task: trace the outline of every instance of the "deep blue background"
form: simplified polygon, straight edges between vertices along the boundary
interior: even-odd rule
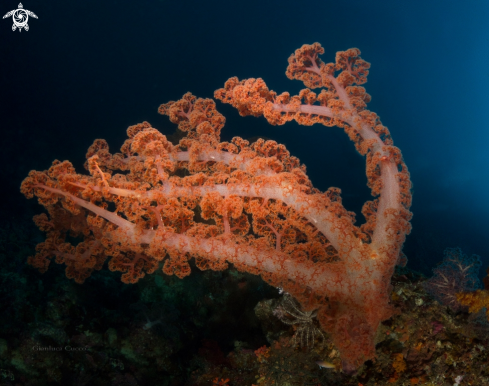
[[[303,44],[319,41],[325,49],[324,62],[334,61],[336,51],[359,47],[363,58],[373,64],[366,88],[373,98],[368,108],[378,113],[402,151],[414,182],[413,229],[405,248],[412,267],[429,273],[428,267],[441,260],[443,248],[459,246],[466,252],[481,254],[484,267],[489,265],[488,233],[489,135],[487,116],[489,100],[489,4],[486,0],[458,1],[423,0],[395,1],[274,1],[81,1],[71,2],[30,0],[23,3],[25,8],[34,12],[40,19],[29,18],[30,31],[11,32],[12,18],[0,20],[0,50],[1,218],[5,220],[26,218],[42,210],[34,200],[28,201],[19,193],[19,185],[30,169],[46,169],[54,159],[70,159],[81,172],[86,150],[95,138],[107,138],[113,152],[117,150],[125,139],[127,126],[146,120],[164,133],[171,134],[175,128],[166,118],[157,114],[158,104],[179,99],[187,90],[201,97],[210,97],[230,77],[262,77],[271,89],[296,93],[302,85],[285,77],[288,56]],[[316,126],[303,128],[293,123],[280,127],[271,127],[262,119],[240,117],[232,107],[218,103],[218,108],[228,119],[222,138],[264,136],[285,144],[304,163],[315,186],[322,190],[334,185],[342,189],[346,208],[358,212],[370,193],[366,187],[365,164],[341,129]],[[1,15],[17,7],[17,1],[1,1]]]

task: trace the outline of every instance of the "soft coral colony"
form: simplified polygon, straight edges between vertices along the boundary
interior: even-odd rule
[[[134,284],[147,273],[153,273],[162,263],[164,273],[182,278],[190,274],[189,258],[201,269],[225,270],[230,262],[240,270],[259,275],[271,285],[281,288],[299,301],[303,311],[316,310],[321,327],[331,335],[341,354],[344,369],[351,370],[375,356],[374,338],[380,323],[393,315],[394,309],[389,302],[390,281],[395,265],[402,263],[402,245],[410,229],[411,182],[399,149],[394,146],[389,132],[375,113],[365,109],[370,97],[360,85],[365,83],[370,65],[360,58],[358,48],[336,53],[336,63],[325,64],[318,56],[325,50],[317,43],[299,48],[290,58],[286,74],[289,78],[303,81],[307,88],[295,96],[270,91],[262,79],[229,79],[223,88],[215,91],[215,98],[236,107],[241,115],[263,116],[274,126],[294,120],[303,125],[319,124],[343,128],[361,154],[366,156],[368,184],[375,199],[366,203],[362,211],[367,221],[361,226],[354,225],[355,214],[344,209],[337,187],[321,192],[313,187],[298,159],[290,155],[283,145],[260,139],[252,144],[236,136],[231,142],[220,142],[220,133],[226,120],[216,109],[215,100],[198,98],[187,92],[180,101],[163,104],[158,111],[167,116],[187,135],[176,146],[146,122],[129,128],[120,153],[110,154],[106,141],[99,139],[88,149],[86,166],[90,175],[77,174],[71,163],[55,161],[48,171],[31,171],[20,189],[29,198],[36,196],[49,213],[35,216],[35,222],[48,236],[37,248],[37,254],[29,259],[30,264],[45,272],[54,257],[56,263],[66,265],[66,275],[80,284],[107,260],[110,270],[123,272],[122,281]],[[66,236],[84,238],[75,246],[69,243]],[[318,95],[313,88],[323,88]]]

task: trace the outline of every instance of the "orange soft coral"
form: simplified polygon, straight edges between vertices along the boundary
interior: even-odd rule
[[[469,313],[477,313],[486,307],[486,316],[489,321],[489,290],[477,290],[473,292],[464,292],[456,294],[456,298],[461,305],[469,307]]]
[[[224,270],[230,262],[238,269],[262,276],[264,280],[294,296],[306,312],[316,310],[321,327],[330,333],[342,355],[344,370],[353,370],[375,355],[375,335],[380,322],[392,316],[393,308],[389,303],[390,279],[395,265],[400,262],[402,244],[409,231],[411,197],[409,173],[389,133],[376,114],[365,109],[370,97],[360,85],[366,82],[369,64],[360,58],[358,48],[337,53],[335,63],[324,64],[319,58],[324,49],[317,43],[301,47],[289,59],[288,78],[301,80],[309,88],[323,88],[318,94],[306,88],[296,96],[270,91],[262,79],[229,79],[223,88],[215,92],[215,98],[235,106],[242,115],[264,116],[273,126],[294,120],[303,125],[319,124],[343,128],[362,155],[366,155],[368,184],[376,198],[362,208],[368,222],[360,227],[355,225],[355,215],[342,206],[339,188],[331,188],[323,193],[314,188],[299,160],[291,155],[283,145],[261,139],[252,144],[236,136],[231,142],[220,142],[220,133],[226,119],[217,111],[214,100],[198,98],[187,92],[182,99],[161,105],[159,112],[168,116],[185,134],[178,144],[173,144],[147,122],[130,127],[120,153],[111,154],[106,141],[99,139],[88,149],[85,166],[89,174],[78,174],[68,161],[55,161],[48,171],[30,171],[20,190],[29,198],[36,196],[49,215],[36,216],[36,224],[47,233],[47,240],[37,246],[37,254],[28,261],[44,273],[54,257],[55,263],[66,264],[66,275],[81,283],[107,260],[110,270],[121,271],[123,282],[132,283],[161,267],[164,273],[182,278],[190,274],[189,258],[194,258],[198,269]],[[323,162],[324,155],[318,153],[318,162]]]

